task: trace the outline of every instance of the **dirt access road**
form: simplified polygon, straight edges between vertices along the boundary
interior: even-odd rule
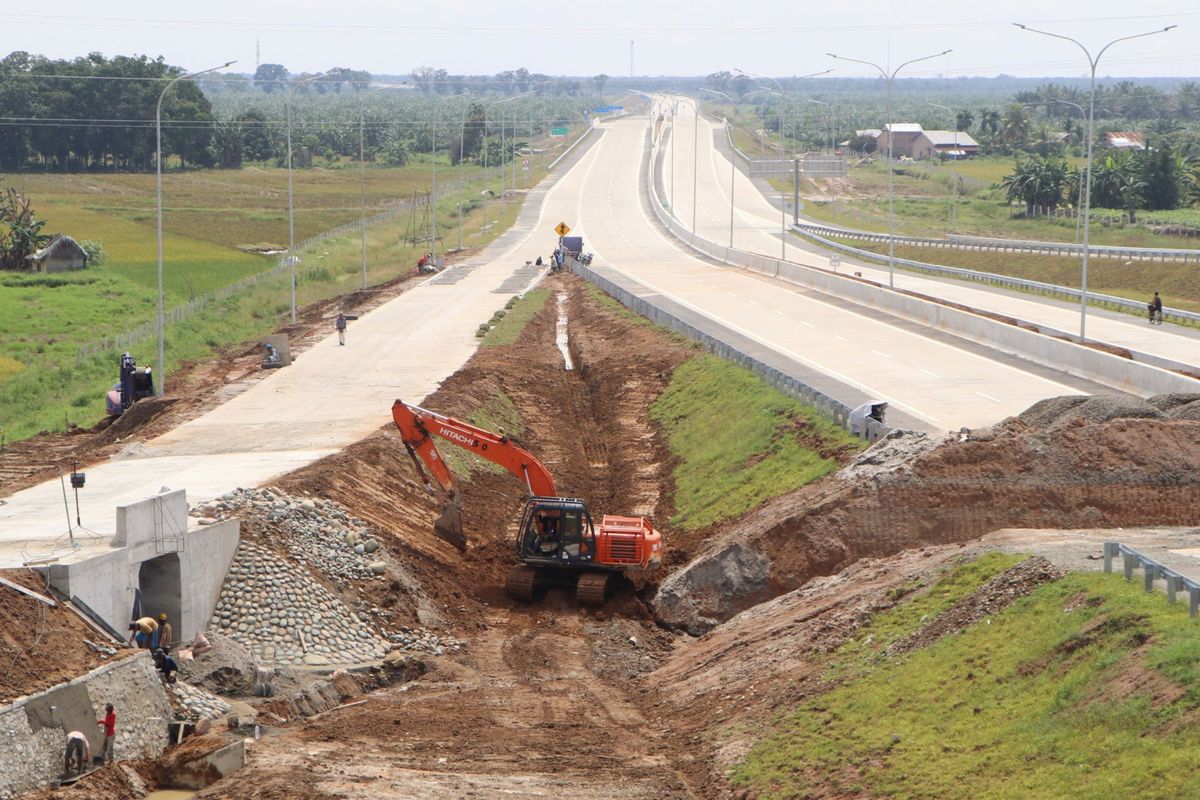
[[[370,694],[366,704],[330,714],[308,724],[296,732],[264,739],[251,748],[250,767],[200,797],[258,800],[287,797],[302,800],[352,797],[445,799],[512,797],[559,797],[593,799],[694,797],[678,770],[679,759],[667,742],[664,730],[643,715],[634,698],[596,675],[596,642],[617,643],[586,630],[600,627],[573,609],[535,611],[492,609],[482,620],[486,630],[470,640],[468,656],[460,662],[435,659],[432,671],[416,682]]]

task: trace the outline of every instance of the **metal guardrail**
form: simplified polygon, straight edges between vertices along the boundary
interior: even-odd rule
[[[896,258],[894,263],[910,270],[939,276],[990,284],[1018,290],[1059,296],[1077,301],[1081,300],[1081,291],[1075,288],[991,273],[905,259]],[[811,230],[814,226],[794,225],[790,228],[802,236],[830,248],[853,255],[859,259],[887,265],[889,259],[886,255],[860,249],[835,241]],[[1146,304],[1136,300],[1088,291],[1089,304],[1111,307],[1129,313],[1144,316],[1147,312]],[[1186,324],[1200,324],[1200,313],[1164,307],[1163,312],[1164,319]],[[880,235],[883,241],[887,241],[887,235]]]
[[[1117,542],[1106,542],[1103,546],[1104,572],[1112,574],[1113,560],[1119,556],[1122,560],[1125,580],[1132,580],[1133,572],[1140,567],[1144,572],[1144,583],[1145,591],[1150,592],[1154,590],[1156,579],[1165,579],[1168,599],[1172,604],[1178,601],[1178,593],[1186,588],[1189,598],[1189,612],[1191,616],[1200,616],[1200,583],[1171,569],[1131,547]]]
[[[1082,244],[1010,239],[954,234],[948,234],[942,239],[898,235],[893,238],[897,244],[942,249],[988,250],[1002,252],[1078,257],[1082,256],[1083,248]],[[1138,260],[1176,261],[1185,263],[1200,262],[1200,249],[1174,248],[1152,248],[1088,245],[1089,256]],[[890,240],[887,234],[841,228],[817,223],[801,222],[795,226],[819,235],[864,241],[885,243]]]

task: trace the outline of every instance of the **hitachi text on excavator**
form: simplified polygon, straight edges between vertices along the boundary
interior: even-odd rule
[[[529,493],[517,531],[514,549],[518,563],[508,575],[505,591],[518,600],[531,601],[548,586],[573,587],[581,605],[602,605],[612,590],[614,576],[629,570],[651,570],[662,562],[662,538],[648,518],[604,514],[597,529],[588,506],[582,499],[559,496],[554,478],[544,464],[512,438],[397,400],[392,407],[393,417],[406,448],[425,486],[447,503],[435,526],[435,535],[465,551],[467,542],[461,522],[461,497],[452,472],[439,453],[433,439],[435,435],[505,468],[522,482]]]

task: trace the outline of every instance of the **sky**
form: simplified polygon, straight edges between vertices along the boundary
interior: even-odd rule
[[[263,63],[280,63],[293,72],[315,72],[338,66],[385,74],[406,74],[420,65],[444,68],[455,74],[489,74],[520,67],[552,75],[630,75],[630,41],[635,75],[699,75],[735,69],[778,77],[806,75],[832,68],[842,78],[879,74],[870,67],[829,58],[828,52],[889,67],[948,49],[952,53],[904,68],[902,76],[965,76],[1076,77],[1088,75],[1087,57],[1075,44],[1016,29],[1013,21],[1075,38],[1095,53],[1112,39],[1179,25],[1174,31],[1113,45],[1101,58],[1099,76],[1200,76],[1200,4],[1195,0],[1068,0],[1057,2],[1009,0],[970,3],[924,0],[831,3],[801,0],[607,0],[600,2],[547,2],[543,0],[441,0],[422,4],[369,0],[250,0],[213,0],[191,4],[116,0],[106,3],[61,0],[27,6],[42,13],[12,13],[15,4],[0,5],[0,55],[20,49],[54,58],[71,58],[89,53],[162,55],[168,62],[194,71],[237,59],[233,71],[254,72],[257,46]]]

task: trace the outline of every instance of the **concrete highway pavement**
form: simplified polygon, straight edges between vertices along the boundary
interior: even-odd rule
[[[474,331],[535,275],[520,280],[525,262],[550,253],[557,241],[552,226],[576,209],[583,170],[577,168],[543,182],[526,203],[516,225],[480,254],[415,287],[350,324],[346,346],[339,347],[330,322],[331,335],[300,355],[293,365],[276,372],[212,411],[148,442],[131,443],[119,458],[87,469],[87,484],[79,494],[83,529],[75,533],[84,550],[73,552],[68,543],[64,493],[57,479],[14,494],[0,502],[0,567],[16,566],[34,558],[76,559],[106,544],[115,531],[114,508],[156,494],[162,486],[187,489],[190,502],[210,498],[241,486],[258,486],[358,441],[389,422],[391,404],[397,398],[420,401],[469,359],[479,343]],[[69,517],[76,516],[73,499]]]
[[[579,167],[587,170],[578,212],[586,246],[596,254],[594,264],[602,264],[759,343],[887,402],[939,430],[986,425],[1018,412],[1044,397],[1078,393],[1067,378],[1052,380],[957,345],[893,325],[887,320],[861,314],[799,287],[740,270],[717,267],[695,257],[646,215],[639,193],[648,119],[639,117],[615,121]]]
[[[1069,333],[1079,332],[1079,304],[951,280],[896,271],[895,287],[1012,317]],[[1170,325],[1150,326],[1144,319],[1098,309],[1089,309],[1087,327],[1088,338],[1183,364],[1200,365],[1200,333]],[[731,163],[715,145],[718,137],[725,137],[724,128],[703,117],[699,120],[696,225],[698,236],[723,244],[729,243]],[[781,212],[742,171],[736,170],[734,190],[734,247],[778,258],[781,254]],[[674,188],[677,217],[686,225],[691,225],[694,104],[687,101],[680,103],[675,124]],[[827,268],[830,252],[788,233],[786,248],[786,260]],[[888,285],[887,267],[854,260],[842,255],[843,271],[852,268],[864,277]],[[664,181],[670,191],[670,146],[666,147]]]

